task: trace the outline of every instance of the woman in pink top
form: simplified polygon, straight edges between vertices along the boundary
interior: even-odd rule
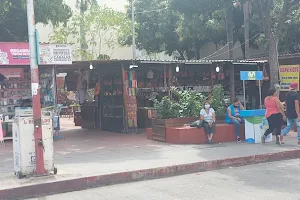
[[[266,109],[266,116],[269,126],[269,127],[266,131],[262,137],[262,143],[265,143],[266,137],[270,134],[275,130],[276,136],[276,142],[277,144],[281,144],[282,139],[281,132],[281,127],[283,123],[283,120],[286,120],[285,114],[281,103],[277,96],[277,93],[275,88],[270,88],[268,92],[268,96],[266,97],[264,102]]]

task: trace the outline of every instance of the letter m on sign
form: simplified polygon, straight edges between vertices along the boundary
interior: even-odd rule
[[[249,71],[248,74],[248,80],[256,80],[256,72],[254,71]]]

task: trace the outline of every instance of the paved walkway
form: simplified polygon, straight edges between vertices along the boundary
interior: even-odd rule
[[[164,199],[177,200],[240,200],[279,200],[286,199],[295,200],[299,199],[300,195],[299,187],[300,183],[300,172],[299,159],[295,160],[285,161],[240,167],[187,175],[162,179],[118,185],[68,193],[33,199],[30,200],[55,200],[59,199],[68,200],[93,200],[97,199],[112,200],[128,199],[131,200],[160,200]]]
[[[4,149],[0,149],[0,189],[15,187],[40,183],[50,182],[88,176],[105,174],[160,167],[221,159],[235,157],[256,155],[266,153],[274,153],[289,150],[298,149],[294,136],[287,137],[287,144],[281,147],[273,143],[264,145],[260,144],[228,143],[209,145],[170,145],[146,140],[144,134],[125,135],[93,130],[72,129],[72,121],[65,120],[63,124],[67,124],[62,132],[66,139],[60,141],[54,142],[55,156],[55,163],[58,170],[58,175],[54,176],[38,178],[32,178],[19,180],[13,176],[13,166],[12,145],[8,143]]]

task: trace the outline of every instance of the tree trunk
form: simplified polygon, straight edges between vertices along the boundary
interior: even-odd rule
[[[86,41],[84,26],[84,21],[83,17],[85,10],[85,4],[84,0],[81,0],[80,5],[80,12],[81,16],[80,21],[80,38],[81,54],[81,58],[82,60],[86,60],[86,52],[88,48]]]
[[[292,3],[288,0],[284,0],[284,2],[281,15],[278,21],[278,24],[273,34],[272,29],[272,27],[271,22],[272,24],[271,15],[272,2],[271,0],[265,1],[260,0],[259,3],[259,10],[260,18],[262,19],[264,30],[264,32],[268,41],[269,61],[270,69],[271,87],[275,84],[279,83],[279,68],[278,53],[277,46],[279,42],[279,39],[281,35],[282,29],[285,23],[288,12],[289,14],[290,3]]]
[[[271,82],[271,86],[273,86],[278,83],[279,83],[279,66],[277,52],[277,46],[276,41],[273,36],[272,33],[272,32],[269,33],[272,34],[268,36],[269,38],[268,44],[269,48],[269,58],[270,72]]]
[[[249,1],[246,1],[244,4],[243,8],[244,14],[244,28],[245,44],[244,57],[245,59],[249,59],[250,58],[250,54],[249,49],[250,51],[249,42],[249,3],[250,5]]]
[[[196,59],[199,60],[200,60],[201,57],[200,52],[200,47],[198,45],[196,48]]]
[[[227,4],[226,13],[226,30],[227,34],[228,50],[228,58],[229,60],[233,60],[233,7],[231,3],[230,2],[228,6]],[[235,93],[234,76],[234,67],[232,63],[231,62],[230,71],[230,98],[232,102],[235,97]]]

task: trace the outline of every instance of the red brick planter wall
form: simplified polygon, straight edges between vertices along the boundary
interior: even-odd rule
[[[167,127],[166,130],[166,143],[177,144],[205,144],[207,139],[203,128],[193,128],[188,126],[185,126],[181,127]],[[229,142],[236,141],[234,126],[229,124],[217,124],[216,127],[216,132],[213,138],[214,142]],[[244,125],[241,125],[241,139],[245,141],[245,134]],[[147,139],[151,138],[152,129],[147,129]]]

